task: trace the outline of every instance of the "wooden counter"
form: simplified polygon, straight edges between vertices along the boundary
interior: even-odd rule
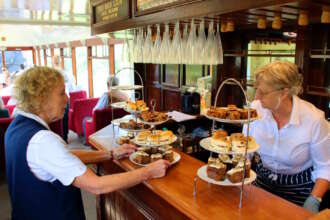
[[[245,187],[245,196],[243,200],[243,207],[238,209],[240,191],[239,187],[226,187],[209,184],[200,179],[197,182],[197,194],[195,198],[193,195],[193,181],[196,176],[197,171],[204,163],[181,152],[181,160],[169,169],[166,176],[160,179],[156,179],[150,180],[129,189],[119,191],[114,193],[103,195],[99,197],[97,206],[99,219],[197,219],[268,219],[306,219],[313,214],[294,204],[254,186],[250,185]],[[116,145],[112,134],[112,126],[108,126],[91,135],[89,139],[91,144],[97,149],[108,149]],[[101,174],[109,174],[136,169],[139,168],[128,160],[130,159],[123,159],[118,161],[103,163],[101,167]]]

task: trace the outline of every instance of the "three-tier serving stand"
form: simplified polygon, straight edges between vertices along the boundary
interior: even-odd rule
[[[213,120],[212,127],[212,134],[215,130],[215,125],[216,121],[219,122],[235,124],[247,124],[246,137],[246,145],[243,153],[244,155],[243,177],[241,184],[240,191],[240,195],[239,208],[243,207],[242,206],[242,201],[244,193],[245,175],[246,169],[246,165],[248,150],[249,138],[249,132],[250,122],[254,120],[256,120],[250,117],[250,102],[247,95],[240,82],[233,78],[228,78],[222,82],[217,91],[215,99],[214,106],[216,109],[217,105],[218,97],[224,85],[236,85],[240,88],[244,95],[247,109],[248,109],[248,118],[246,119],[234,120],[217,118],[206,115],[205,116],[210,119]],[[194,179],[194,184],[193,195],[196,196],[196,184],[197,178]],[[217,152],[215,153],[224,154],[234,154],[231,152]],[[212,156],[212,150],[206,147],[203,147],[206,149],[210,151],[210,155]],[[251,153],[257,149],[257,148],[252,151],[248,152]],[[238,154],[243,154],[241,153],[235,153]],[[202,139],[201,142],[203,141]],[[203,148],[202,144],[201,145]]]

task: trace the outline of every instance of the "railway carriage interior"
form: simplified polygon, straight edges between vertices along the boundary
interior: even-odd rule
[[[184,113],[196,119],[193,121],[169,122],[164,125],[157,125],[158,129],[169,129],[180,137],[176,143],[179,150],[190,156],[207,163],[209,152],[200,147],[199,142],[204,135],[209,133],[212,126],[232,132],[241,132],[243,125],[220,123],[213,125],[211,121],[202,116],[205,107],[235,105],[243,109],[246,104],[244,97],[239,88],[231,83],[226,83],[217,100],[215,100],[220,84],[229,78],[233,78],[243,86],[249,100],[253,100],[256,94],[255,81],[255,70],[259,67],[274,61],[287,61],[297,64],[304,79],[301,97],[310,102],[325,113],[325,117],[329,123],[330,114],[330,0],[244,1],[228,1],[160,0],[154,1],[128,0],[0,0],[0,94],[3,105],[0,109],[8,109],[8,115],[0,119],[0,219],[10,219],[11,210],[5,173],[4,142],[5,131],[15,116],[16,101],[12,98],[12,88],[16,77],[28,69],[37,66],[45,66],[58,69],[64,74],[69,102],[64,118],[52,123],[49,127],[64,139],[72,149],[94,149],[89,141],[89,136],[109,125],[115,118],[110,106],[103,110],[92,110],[108,89],[107,81],[110,76],[117,76],[120,86],[135,85],[143,85],[143,89],[136,92],[129,90],[122,91],[131,100],[144,99],[149,108],[160,112]],[[97,206],[107,204],[98,197],[83,191],[84,206],[87,219],[103,219]],[[119,3],[116,14],[106,15],[107,9]],[[97,171],[99,166],[90,166]],[[128,114],[119,112],[116,116]],[[108,210],[102,210],[103,216]]]

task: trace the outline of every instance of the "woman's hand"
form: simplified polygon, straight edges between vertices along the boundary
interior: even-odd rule
[[[167,168],[170,166],[170,162],[162,159],[163,160],[158,160],[150,164],[146,167],[145,168],[147,174],[147,178],[145,179],[155,178],[159,178],[165,176]]]
[[[124,144],[116,148],[112,149],[113,159],[121,159],[121,158],[129,156],[131,153],[135,152],[136,148],[136,146],[131,144]]]

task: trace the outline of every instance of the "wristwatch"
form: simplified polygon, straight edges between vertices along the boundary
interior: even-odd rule
[[[317,200],[317,201],[321,203],[322,202],[322,198],[320,197],[315,196],[311,194],[309,195],[311,196]]]

